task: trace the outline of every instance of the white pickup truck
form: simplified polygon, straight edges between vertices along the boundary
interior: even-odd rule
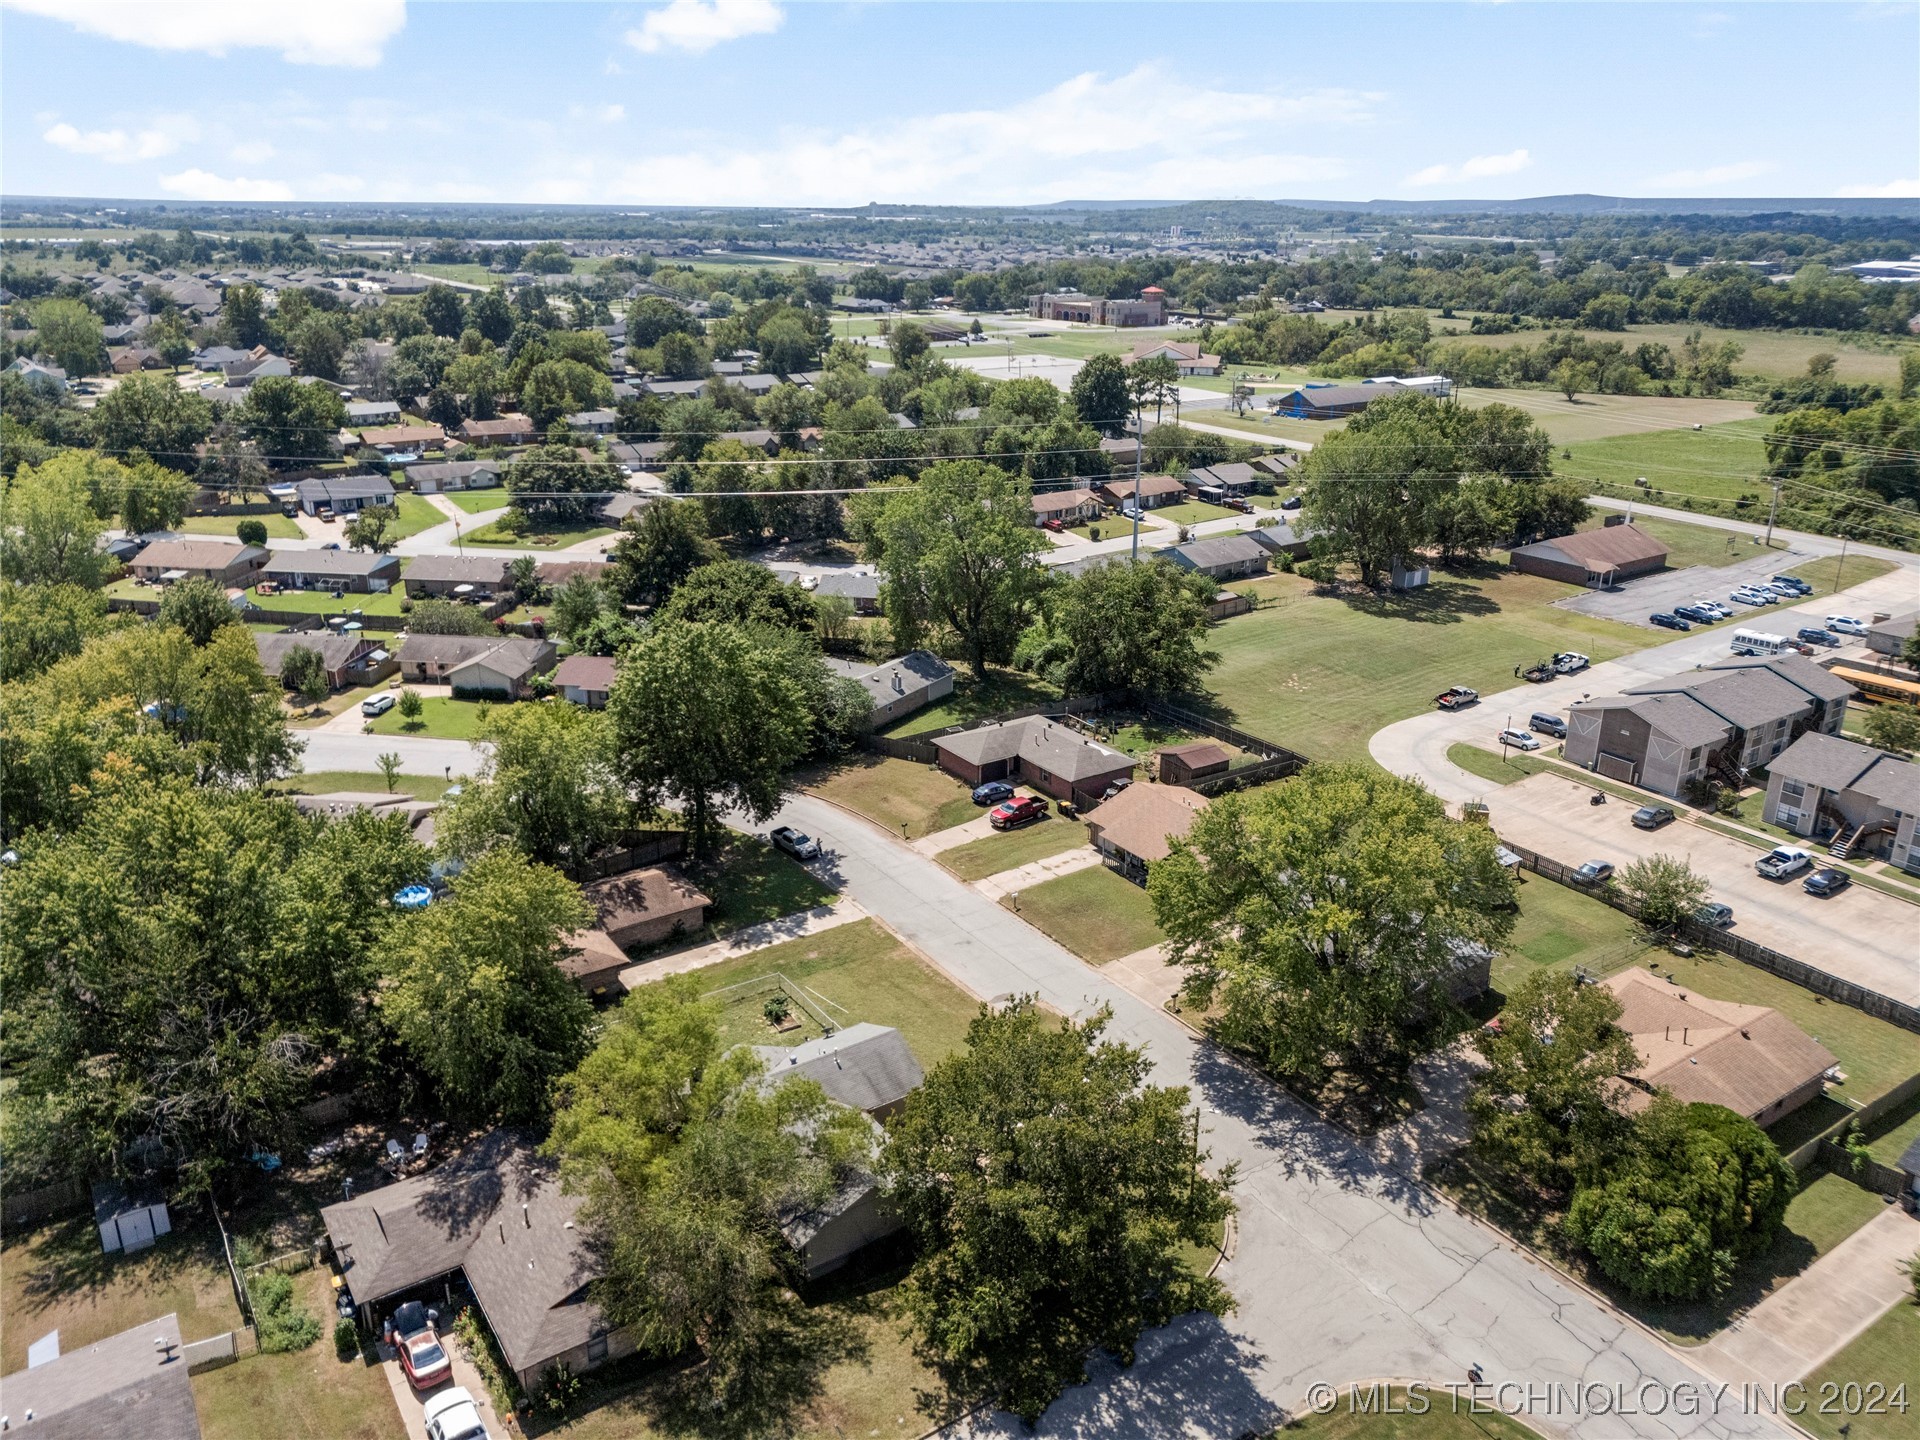
[[[1783,846],[1775,849],[1756,862],[1756,870],[1761,876],[1771,879],[1784,879],[1811,865],[1811,858],[1808,852],[1800,848]]]

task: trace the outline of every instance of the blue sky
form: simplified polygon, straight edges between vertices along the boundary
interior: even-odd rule
[[[0,156],[7,193],[186,199],[414,200],[658,204],[1018,203],[1117,198],[1492,198],[1579,192],[1637,195],[1920,195],[1920,4],[976,4],[673,0],[657,4],[351,0],[0,0]]]

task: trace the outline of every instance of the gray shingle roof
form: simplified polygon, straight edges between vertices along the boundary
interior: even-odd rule
[[[1134,762],[1127,755],[1083,736],[1071,728],[1041,716],[988,725],[933,740],[933,745],[974,766],[1018,757],[1025,764],[1031,764],[1070,783],[1131,768]]]
[[[410,581],[424,581],[498,586],[504,584],[509,560],[503,556],[429,554],[416,557],[407,567],[406,578]]]
[[[1222,565],[1245,563],[1266,557],[1269,552],[1267,547],[1248,534],[1239,533],[1205,538],[1174,547],[1167,552],[1167,558],[1199,570]]]
[[[1786,657],[1801,660],[1814,677],[1794,671],[1779,658],[1714,667],[1704,671],[1631,687],[1627,695],[1684,694],[1741,730],[1751,730],[1797,714],[1811,706],[1811,696],[1828,690],[1836,699],[1851,692],[1849,687],[1827,675],[1801,657]]]
[[[1842,738],[1818,732],[1808,732],[1768,765],[1770,773],[1788,779],[1803,781],[1828,791],[1852,790],[1873,799],[1887,808],[1910,814],[1920,814],[1920,766]]]
[[[754,1046],[754,1053],[767,1062],[769,1077],[778,1080],[799,1076],[818,1082],[832,1100],[868,1113],[898,1102],[920,1086],[925,1074],[899,1030],[862,1021],[829,1036],[792,1047]]]
[[[881,583],[877,576],[865,575],[848,572],[836,572],[821,575],[815,593],[819,595],[838,595],[853,599],[877,600],[880,592]]]
[[[928,651],[917,650],[857,677],[866,688],[876,705],[888,704],[905,696],[923,692],[942,680],[953,676],[953,669]]]
[[[286,575],[372,577],[389,574],[397,578],[401,564],[397,556],[367,551],[323,550],[274,551],[260,573],[269,578]]]
[[[11,1429],[45,1440],[104,1440],[108,1437],[137,1436],[142,1440],[199,1440],[201,1432],[184,1357],[179,1352],[181,1337],[177,1316],[170,1313],[94,1343],[67,1352],[52,1361],[6,1376],[0,1384]],[[154,1343],[157,1338],[166,1340],[172,1349],[161,1352]]]
[[[1718,743],[1727,739],[1730,724],[1686,694],[1647,697],[1628,707],[1660,732],[1691,748]]]

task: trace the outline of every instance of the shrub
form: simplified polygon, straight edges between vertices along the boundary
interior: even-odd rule
[[[357,1326],[353,1319],[343,1316],[336,1320],[333,1337],[336,1352],[340,1360],[347,1361],[358,1355],[360,1350],[360,1340]]]
[[[236,526],[236,534],[241,543],[254,546],[264,546],[269,539],[267,528],[263,521],[256,519],[241,519]]]
[[[248,1281],[248,1292],[252,1304],[254,1325],[262,1353],[281,1353],[304,1349],[318,1339],[321,1333],[321,1324],[317,1317],[294,1300],[292,1279],[283,1273],[269,1270]]]
[[[564,1415],[578,1399],[582,1388],[581,1380],[565,1362],[560,1362],[543,1372],[541,1384],[541,1399],[549,1410],[556,1415]]]
[[[791,1006],[787,996],[783,993],[777,992],[768,998],[763,1007],[763,1015],[769,1024],[776,1026],[784,1024],[791,1014]]]

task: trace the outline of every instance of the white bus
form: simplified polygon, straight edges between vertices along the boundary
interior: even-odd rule
[[[1794,641],[1782,635],[1746,630],[1737,630],[1730,636],[1730,647],[1733,654],[1739,656],[1778,655],[1797,648]]]

